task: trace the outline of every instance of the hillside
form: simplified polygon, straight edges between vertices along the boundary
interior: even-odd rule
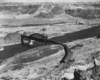
[[[0,80],[64,80],[61,78],[66,78],[66,80],[71,80],[75,77],[74,74],[75,69],[80,70],[81,76],[83,79],[81,80],[99,80],[100,78],[100,41],[99,37],[97,40],[96,35],[100,33],[100,3],[29,3],[0,3]],[[60,45],[52,44],[48,43],[48,45],[43,45],[45,44],[40,42],[34,41],[33,46],[29,46],[21,45],[21,36],[24,32],[27,36],[34,33],[46,34],[48,37],[48,39],[55,41],[60,42],[67,46],[71,57],[69,57],[70,59],[64,63],[60,64],[60,60],[61,60],[65,53],[64,48]]]
[[[75,3],[77,4],[73,3],[59,3],[61,4],[57,3],[45,3],[29,4],[23,4],[19,3],[18,5],[16,2],[16,5],[7,3],[4,5],[3,4],[2,2],[0,5],[1,5],[0,8],[0,13],[7,15],[7,14],[10,15],[8,14],[13,14],[13,17],[11,18],[18,18],[18,16],[22,17],[19,15],[26,15],[27,18],[27,14],[29,18],[31,15],[33,19],[34,17],[36,18],[51,19],[55,17],[56,16],[62,15],[62,13],[66,13],[66,15],[70,15],[74,17],[77,17],[85,19],[95,19],[100,18],[100,9],[99,11],[100,6],[99,5],[100,3],[83,3],[85,4],[81,3]],[[84,17],[83,15],[84,13]]]
[[[98,80],[100,77],[98,76],[100,73],[97,73],[94,75],[94,73],[92,73],[93,61],[92,57],[94,56],[98,61],[99,59],[100,46],[99,44],[100,40],[98,40],[95,38],[88,38],[90,39],[79,40],[72,42],[68,43],[68,47],[71,48],[71,51],[73,54],[70,60],[69,64],[63,64],[59,65],[59,62],[64,54],[63,48],[61,46],[57,45],[50,45],[37,48],[31,49],[27,51],[20,54],[16,54],[15,56],[7,59],[3,61],[0,67],[0,79],[2,80],[6,79],[11,80],[42,80],[46,80],[50,79],[55,80],[55,79],[58,80],[62,78],[66,75],[67,78],[72,79],[73,77],[73,73],[74,69],[78,69],[82,70],[82,75],[84,79],[88,80],[90,78],[92,79],[91,75],[92,76],[94,76],[94,77],[93,80]],[[43,57],[43,55],[46,55],[46,57]],[[100,69],[98,68],[97,68],[98,70]],[[37,61],[36,59],[37,57]],[[53,54],[54,53],[56,54]],[[48,56],[49,55],[51,56]]]

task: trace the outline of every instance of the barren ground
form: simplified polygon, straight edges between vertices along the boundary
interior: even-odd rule
[[[95,80],[99,80],[100,78],[100,71],[99,67],[100,63],[100,40],[95,37],[90,37],[92,38],[81,39],[66,43],[65,43],[73,54],[72,55],[70,59],[68,64],[64,63],[63,64],[59,64],[59,62],[62,58],[64,54],[64,51],[62,46],[58,45],[48,45],[30,49],[24,52],[18,53],[15,55],[9,58],[2,60],[0,64],[0,80],[61,80],[61,78],[65,77],[69,79],[73,79],[74,75],[73,74],[74,70],[77,69],[81,70],[82,76],[85,80],[90,80],[88,79]],[[19,7],[20,4],[16,4],[17,6],[14,6],[15,4],[6,4],[5,2],[6,5],[3,4],[0,6],[0,50],[4,51],[2,47],[11,45],[20,44],[20,35],[22,32],[26,32],[27,34],[28,35],[32,33],[43,33],[47,34],[49,38],[60,36],[66,34],[75,32],[94,27],[97,25],[100,25],[100,20],[99,7],[97,3],[94,6],[91,2],[91,5],[85,4],[64,4],[62,8],[62,5],[57,5],[49,3],[40,5],[40,4],[34,6],[34,5],[29,6],[28,4],[21,4],[22,6]],[[98,63],[96,68],[98,72],[93,73],[93,66],[94,68],[93,60],[94,62],[93,57],[97,60]],[[84,17],[82,13],[83,13],[88,16]],[[64,13],[64,9],[67,9],[66,13]],[[69,14],[69,11],[71,11],[71,14]],[[9,5],[10,5],[11,8],[9,8]],[[89,14],[87,13],[90,12]],[[3,9],[2,6],[3,5]]]

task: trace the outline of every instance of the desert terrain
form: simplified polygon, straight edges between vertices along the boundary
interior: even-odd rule
[[[81,75],[82,79],[80,80],[99,80],[100,78],[100,48],[100,39],[96,37],[100,32],[100,3],[81,3],[83,2],[77,3],[54,3],[50,2],[42,3],[12,3],[8,2],[10,3],[0,3],[0,80],[63,80],[63,78],[66,78],[66,80],[74,80],[75,75],[73,74],[75,69],[80,70],[81,70]],[[60,60],[61,60],[65,53],[63,47],[60,45],[56,44],[48,45],[44,45],[44,43],[37,42],[33,43],[33,46],[31,47],[21,45],[21,37],[20,35],[24,32],[25,32],[27,36],[34,33],[40,33],[48,35],[48,39],[60,42],[67,45],[72,55],[71,54],[70,60],[65,63],[60,64]],[[94,63],[94,62],[96,61],[96,67]]]

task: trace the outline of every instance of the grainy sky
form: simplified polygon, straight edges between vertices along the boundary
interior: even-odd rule
[[[24,3],[29,2],[99,2],[100,0],[0,0],[0,2],[26,2]]]

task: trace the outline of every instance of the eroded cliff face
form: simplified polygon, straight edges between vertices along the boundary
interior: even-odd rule
[[[100,51],[100,40],[95,38],[89,38],[87,39],[74,41],[74,42],[67,43],[68,46],[73,54],[70,59],[68,64],[64,63],[63,64],[59,64],[59,62],[63,56],[64,55],[64,51],[62,47],[59,45],[50,45],[29,50],[25,52],[18,54],[17,53],[14,57],[7,59],[1,63],[0,70],[0,78],[1,80],[5,79],[12,80],[46,80],[58,80],[64,78],[64,77],[68,79],[72,79],[74,78],[74,74],[73,74],[75,69],[81,70],[81,76],[84,78],[81,80],[86,80],[90,79],[97,80],[99,79],[99,67],[100,63],[99,59]],[[93,56],[97,61],[97,65],[94,69],[94,61]],[[42,56],[46,54],[48,55],[44,57]],[[36,60],[34,59],[37,58]]]

